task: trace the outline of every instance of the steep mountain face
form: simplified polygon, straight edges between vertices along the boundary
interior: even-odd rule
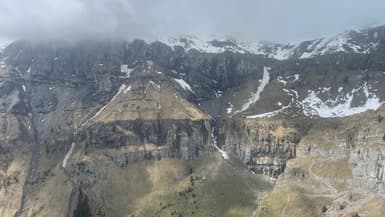
[[[197,50],[204,53],[222,53],[226,51],[243,54],[248,53],[263,56],[280,60],[291,59],[299,59],[310,58],[341,52],[354,54],[367,54],[376,49],[381,44],[385,34],[384,29],[381,25],[380,27],[371,28],[359,30],[353,30],[342,33],[332,37],[319,38],[314,40],[304,41],[297,44],[283,44],[267,42],[256,42],[238,41],[231,39],[221,38],[215,37],[203,39],[195,36],[191,36],[171,37],[158,40],[172,47],[181,47],[187,50]]]
[[[106,41],[50,42],[17,41],[8,46],[0,56],[0,156],[1,160],[0,179],[0,216],[242,216],[347,216],[351,215],[380,216],[385,207],[384,198],[384,138],[385,64],[385,26],[359,31],[353,31],[330,38],[303,42],[297,45],[285,45],[261,43],[252,45],[228,40],[205,41],[194,38],[173,39],[150,43],[140,40],[129,42]]]

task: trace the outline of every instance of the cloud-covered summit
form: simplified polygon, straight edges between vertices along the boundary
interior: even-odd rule
[[[365,1],[357,0],[319,0],[315,1],[303,0],[295,0],[291,1],[283,0],[266,1],[258,0],[197,0],[191,1],[183,0],[67,0],[0,0],[0,36],[11,38],[92,38],[139,38],[152,39],[168,35],[192,34],[197,35],[217,35],[250,40],[262,40],[286,42],[313,38],[336,33],[351,28],[357,28],[372,24],[385,24],[385,5],[382,0],[369,0]]]

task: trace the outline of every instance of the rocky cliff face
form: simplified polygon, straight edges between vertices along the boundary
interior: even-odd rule
[[[213,40],[210,44],[218,49],[209,52],[193,45],[194,41],[166,43],[158,42],[149,43],[139,40],[128,42],[89,41],[69,42],[37,42],[19,41],[8,46],[0,56],[0,157],[1,161],[0,212],[2,216],[78,216],[85,213],[94,216],[195,216],[275,216],[282,216],[282,212],[292,206],[291,216],[332,216],[358,213],[373,216],[385,206],[381,200],[384,196],[384,117],[382,105],[385,99],[385,79],[383,59],[383,26],[365,31],[335,37],[341,44],[332,48],[333,40],[316,40],[302,43],[297,46],[271,46],[274,52],[290,49],[291,56],[286,58],[270,58],[276,56],[247,51],[234,42]],[[298,206],[306,201],[306,208]],[[276,186],[270,192],[272,182]]]
[[[90,127],[79,135],[79,144],[83,143],[86,151],[91,151],[97,149],[117,149],[126,146],[137,146],[125,157],[123,156],[115,158],[111,156],[115,162],[122,166],[128,165],[128,163],[140,161],[147,159],[155,159],[159,160],[168,157],[187,160],[192,160],[200,157],[207,151],[211,141],[209,134],[210,130],[209,122],[205,120],[198,121],[180,120],[161,120],[151,121],[135,120],[133,121],[118,121],[117,123],[105,124],[97,124]],[[138,148],[137,153],[134,151]],[[145,150],[140,150],[142,148]]]
[[[272,121],[266,121],[238,119],[230,119],[225,121],[223,125],[219,130],[219,142],[224,150],[240,159],[254,172],[260,174],[264,174],[275,178],[284,171],[286,164],[286,160],[296,157],[296,147],[299,141],[299,130],[294,125],[290,126],[288,122],[278,120]]]
[[[297,147],[297,154],[296,158],[288,161],[286,170],[277,180],[276,187],[273,191],[264,195],[257,213],[262,216],[277,216],[283,213],[289,216],[305,215],[332,216],[353,216],[357,215],[372,216],[380,216],[384,207],[383,180],[383,143],[384,126],[382,120],[384,108],[382,107],[376,112],[369,112],[365,114],[353,116],[341,119],[333,119],[322,122],[314,123],[306,135],[301,140]],[[298,206],[302,203],[306,203],[306,206]]]

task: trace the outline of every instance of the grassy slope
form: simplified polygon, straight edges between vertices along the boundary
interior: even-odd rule
[[[163,216],[199,216],[203,217],[212,216],[251,216],[256,206],[256,201],[260,191],[270,189],[270,184],[264,178],[250,174],[234,160],[226,161],[219,156],[208,156],[199,161],[189,162],[170,159],[166,159],[159,161],[149,161],[130,165],[125,168],[121,168],[114,165],[109,165],[109,176],[114,178],[109,178],[93,187],[90,193],[90,198],[95,198],[91,206],[95,209],[100,206],[109,216],[146,216],[150,217]]]

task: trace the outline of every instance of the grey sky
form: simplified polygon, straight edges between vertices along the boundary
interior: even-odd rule
[[[264,40],[281,42],[296,41],[315,38],[336,33],[353,28],[359,28],[371,25],[380,25],[385,24],[385,2],[381,0],[260,0],[121,0],[0,0],[0,36],[15,38],[39,38],[43,37],[66,38],[90,37],[151,38],[167,35],[178,35],[183,34],[206,35],[212,34],[250,40]]]

